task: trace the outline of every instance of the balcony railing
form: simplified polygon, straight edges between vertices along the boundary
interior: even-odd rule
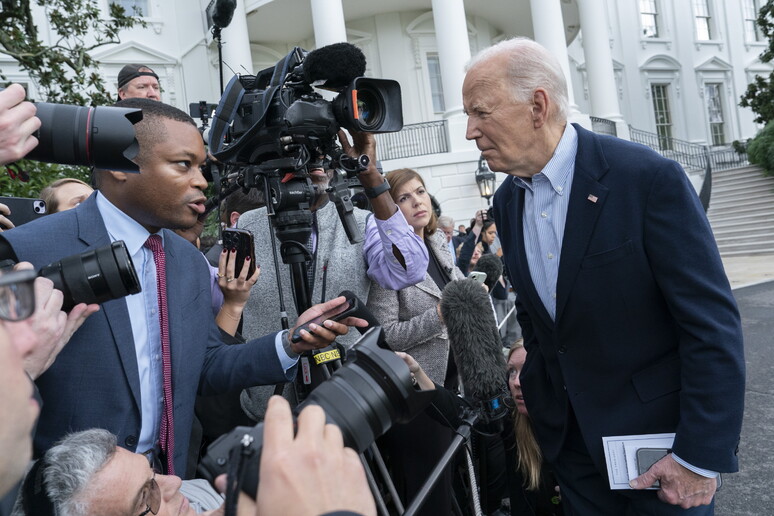
[[[449,146],[446,120],[435,121],[406,125],[397,133],[376,134],[378,156],[380,160],[386,160],[449,152]]]
[[[648,146],[665,156],[678,162],[687,170],[705,170],[709,161],[713,170],[717,171],[744,166],[748,164],[747,155],[738,153],[729,146],[718,146],[712,147],[685,141],[676,138],[661,136],[657,134],[637,129],[630,126],[630,137],[632,141]]]

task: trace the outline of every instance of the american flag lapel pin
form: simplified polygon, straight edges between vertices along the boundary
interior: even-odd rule
[[[598,199],[598,197],[592,194],[589,194],[587,198],[587,199],[593,203],[596,203]]]

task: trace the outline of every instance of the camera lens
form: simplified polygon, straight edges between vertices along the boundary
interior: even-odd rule
[[[368,331],[355,346],[356,358],[337,371],[326,381],[320,384],[298,408],[299,413],[306,405],[315,404],[324,409],[328,421],[337,425],[341,430],[344,444],[360,453],[364,451],[396,423],[409,421],[427,407],[434,397],[435,391],[419,391],[414,389],[408,368],[400,357],[393,352],[379,347],[383,342],[383,330],[378,326]],[[237,427],[211,444],[199,467],[199,473],[211,481],[226,470],[233,450],[241,448],[244,456],[250,456],[244,467],[244,480],[241,485],[243,491],[255,498],[259,469],[263,424],[252,427]]]
[[[359,115],[359,119],[362,127],[365,131],[376,129],[381,125],[384,115],[383,99],[370,90],[358,90],[357,95],[357,107]]]
[[[78,303],[100,303],[140,292],[141,288],[130,256],[123,241],[117,241],[107,246],[65,258],[41,268],[39,275],[53,281],[55,287],[63,292],[64,298],[62,310],[68,311]]]
[[[37,116],[41,121],[41,128],[34,134],[38,139],[40,144],[25,157],[33,160],[71,165],[94,166],[100,168],[130,172],[138,172],[138,166],[131,161],[139,153],[139,145],[136,139],[133,125],[142,120],[142,111],[138,109],[111,107],[84,107],[62,104],[36,103]]]

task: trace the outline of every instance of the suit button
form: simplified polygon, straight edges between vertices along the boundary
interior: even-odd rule
[[[138,441],[137,437],[132,435],[130,435],[125,438],[125,445],[129,447],[134,447],[137,445]]]
[[[566,351],[566,347],[564,346],[560,346],[558,349],[559,354],[564,354]]]

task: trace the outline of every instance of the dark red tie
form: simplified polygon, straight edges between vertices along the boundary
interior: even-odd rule
[[[165,255],[162,243],[162,238],[158,235],[151,235],[144,244],[152,251],[156,269],[157,293],[162,356],[163,386],[163,411],[159,434],[160,447],[167,459],[167,475],[174,475],[173,457],[174,453],[173,397],[172,384],[172,372],[166,289]]]

